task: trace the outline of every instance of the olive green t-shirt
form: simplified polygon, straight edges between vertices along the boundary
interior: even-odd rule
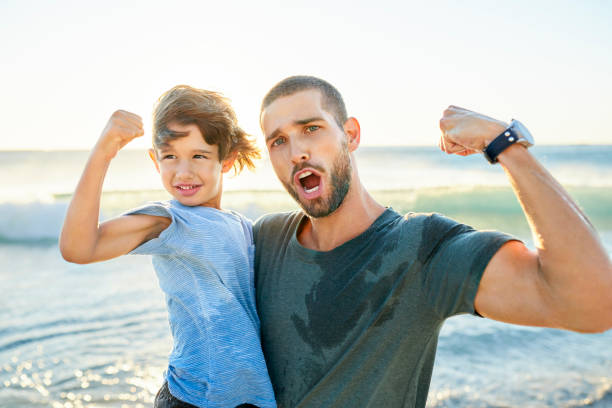
[[[478,231],[437,214],[408,214],[403,217],[391,209],[387,210],[361,235],[328,252],[319,252],[305,248],[296,240],[296,230],[305,216],[301,211],[262,216],[254,225],[257,305],[261,323],[262,345],[279,407],[425,407],[432,372],[439,331],[445,318],[462,313],[475,313],[473,303],[483,271],[494,253],[512,237],[495,231]]]

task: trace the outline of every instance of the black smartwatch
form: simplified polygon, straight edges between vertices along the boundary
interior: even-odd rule
[[[494,164],[498,162],[497,158],[500,153],[513,144],[519,143],[528,148],[529,147],[534,145],[534,140],[532,135],[522,123],[517,120],[512,119],[510,126],[488,144],[484,150],[484,155],[491,164]]]

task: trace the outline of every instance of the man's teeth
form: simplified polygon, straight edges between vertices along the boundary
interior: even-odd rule
[[[311,175],[312,175],[312,172],[310,171],[305,171],[305,172],[299,175],[299,179],[302,179]]]
[[[305,189],[303,190],[307,193],[311,193],[316,191],[320,188],[319,187],[318,185],[310,189]]]

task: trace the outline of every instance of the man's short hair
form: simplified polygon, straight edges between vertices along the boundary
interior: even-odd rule
[[[208,145],[218,145],[219,161],[223,161],[231,152],[237,154],[234,164],[234,169],[238,174],[245,166],[251,169],[255,166],[253,160],[261,156],[253,138],[238,126],[237,119],[228,99],[216,92],[196,88],[186,85],[177,85],[160,96],[154,108],[153,119],[153,147],[158,148],[164,146],[174,139],[186,136],[186,133],[172,131],[167,127],[171,122],[176,122],[182,125],[195,124],[199,129]]]
[[[327,112],[331,113],[339,127],[342,129],[348,117],[345,105],[342,97],[340,93],[336,88],[326,81],[312,76],[291,76],[274,85],[264,98],[261,106],[260,115],[272,103],[277,99],[281,97],[289,96],[302,91],[315,89],[320,91],[322,99],[322,106]]]

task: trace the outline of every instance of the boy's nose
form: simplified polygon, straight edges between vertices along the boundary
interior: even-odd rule
[[[190,178],[194,175],[193,174],[190,164],[187,162],[183,161],[178,163],[176,170],[176,176],[182,178]]]

